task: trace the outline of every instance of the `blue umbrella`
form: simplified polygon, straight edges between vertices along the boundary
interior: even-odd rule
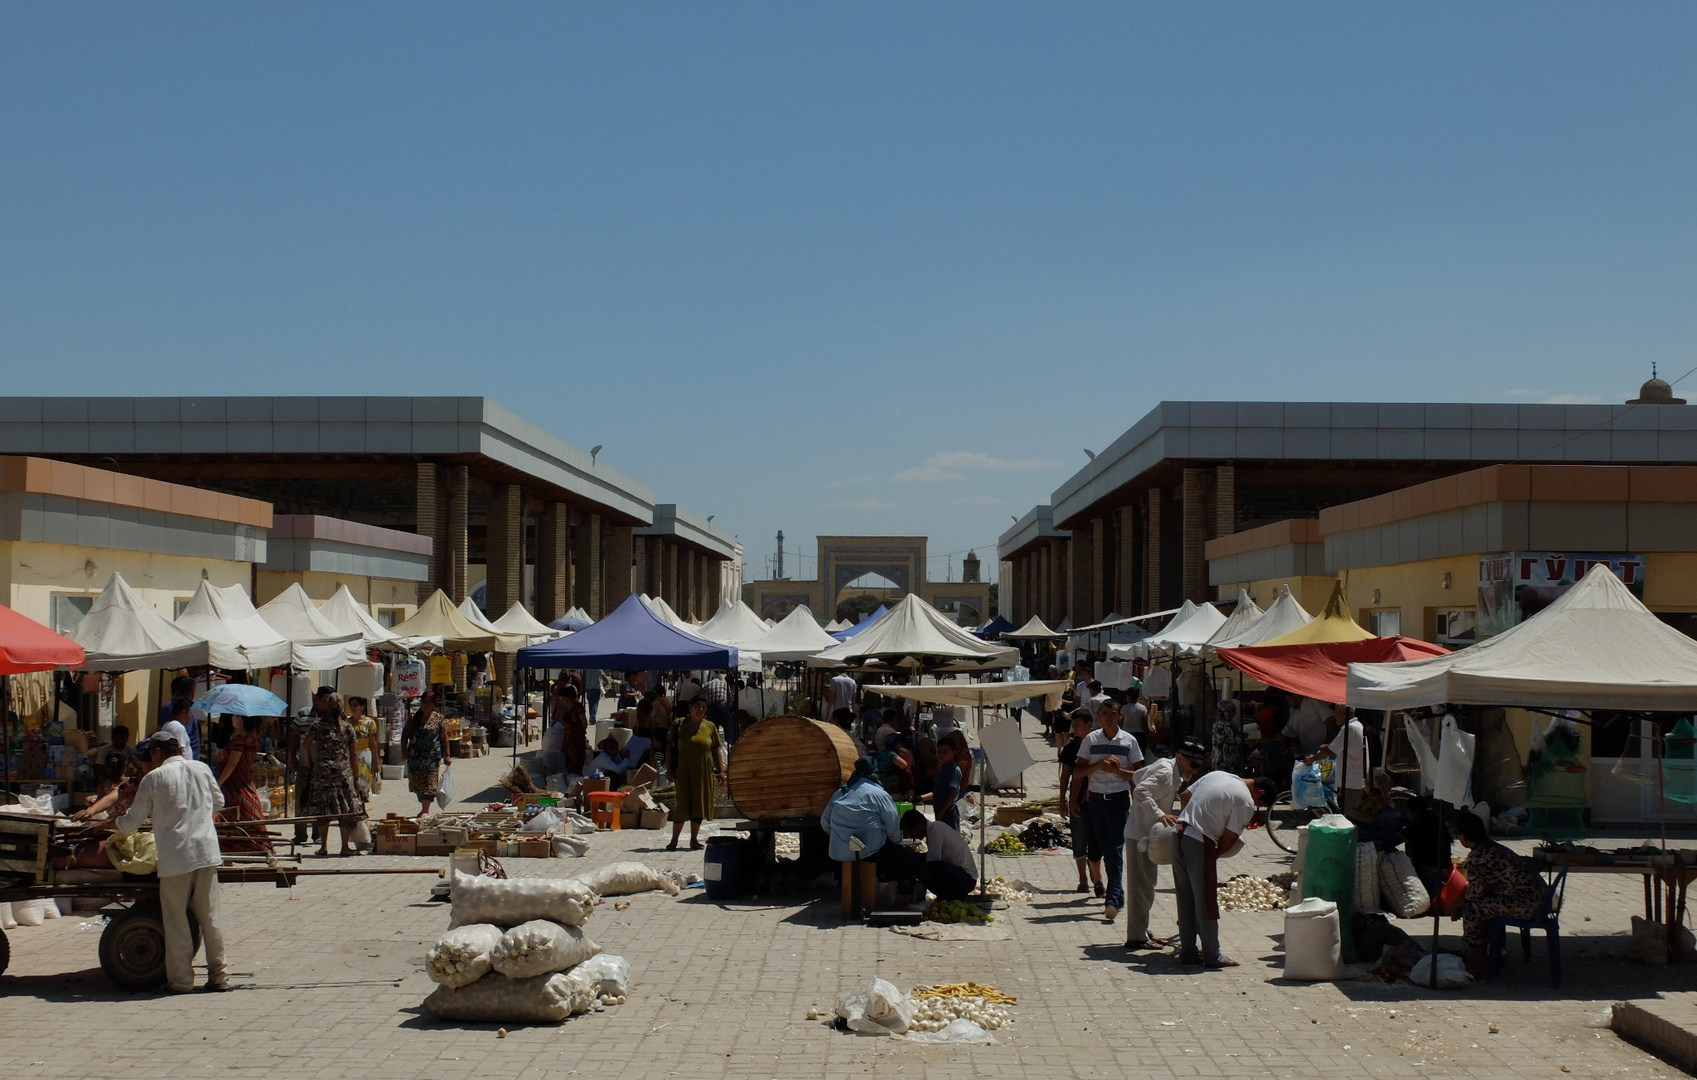
[[[246,684],[226,683],[200,696],[193,704],[193,708],[207,714],[229,714],[245,716],[287,716],[289,712],[288,705],[284,700],[262,687]]]

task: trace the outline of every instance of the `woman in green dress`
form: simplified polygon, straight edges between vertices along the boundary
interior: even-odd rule
[[[691,850],[702,849],[699,836],[702,820],[713,818],[716,804],[716,783],[723,780],[725,769],[723,746],[717,726],[706,719],[707,703],[702,696],[691,700],[687,715],[670,726],[666,762],[669,776],[675,787],[675,801],[672,813],[673,835],[667,850],[676,851],[684,822],[689,821],[691,828]]]

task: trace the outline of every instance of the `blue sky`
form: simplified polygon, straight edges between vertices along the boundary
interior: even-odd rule
[[[808,556],[816,533],[926,533],[936,554],[990,549],[1002,529],[1161,399],[1624,400],[1657,362],[1670,379],[1697,365],[1697,7],[1665,4],[768,5],[51,5],[4,2],[0,8],[0,362],[10,393],[482,393],[553,430],[742,537],[752,576],[770,555],[775,530]]]

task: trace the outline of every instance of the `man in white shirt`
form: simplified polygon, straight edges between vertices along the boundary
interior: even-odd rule
[[[836,709],[853,709],[855,695],[858,691],[858,687],[853,677],[845,673],[833,677],[829,682],[830,700],[830,713],[834,713]]]
[[[1175,839],[1173,868],[1179,925],[1179,962],[1214,968],[1238,966],[1220,952],[1217,862],[1220,852],[1230,850],[1255,815],[1257,803],[1267,804],[1273,796],[1264,780],[1247,781],[1225,771],[1206,772],[1191,783],[1184,796],[1184,808],[1175,819],[1178,835]]]
[[[147,746],[155,767],[140,780],[131,809],[117,820],[118,829],[126,835],[135,833],[143,823],[151,821],[158,854],[158,878],[166,951],[167,982],[173,992],[193,991],[193,960],[196,951],[188,921],[191,908],[198,923],[206,951],[208,978],[206,989],[216,991],[229,989],[219,914],[218,868],[223,862],[212,816],[225,805],[221,791],[209,766],[180,756],[181,746],[169,736],[154,735]]]
[[[1135,769],[1144,759],[1136,738],[1120,728],[1120,708],[1110,700],[1098,706],[1095,716],[1098,726],[1082,739],[1074,766],[1074,776],[1085,776],[1088,795],[1086,806],[1092,831],[1103,850],[1106,891],[1104,919],[1112,923],[1125,902],[1122,862],[1126,821],[1130,810],[1131,786]]]
[[[1345,813],[1351,812],[1364,796],[1368,773],[1364,729],[1359,719],[1351,718],[1330,744],[1306,759],[1311,763],[1318,758],[1331,758],[1339,760],[1333,780],[1340,782],[1344,793],[1342,808]],[[1348,754],[1343,753],[1347,740]]]
[[[1325,745],[1330,735],[1330,724],[1333,719],[1333,706],[1313,698],[1304,698],[1291,708],[1288,722],[1281,734],[1297,743],[1300,754],[1305,757],[1315,754]]]
[[[1167,942],[1150,934],[1149,922],[1159,870],[1139,844],[1146,840],[1155,824],[1172,818],[1172,807],[1182,780],[1195,775],[1201,766],[1186,758],[1201,749],[1192,739],[1181,744],[1178,759],[1161,758],[1137,770],[1133,783],[1131,806],[1124,834],[1126,845],[1125,865],[1127,930],[1126,947],[1135,950],[1164,948]]]
[[[925,839],[927,850],[922,879],[925,887],[942,900],[961,900],[971,893],[977,882],[977,868],[970,849],[959,830],[945,823],[930,820],[917,810],[908,810],[901,820],[903,836],[911,840]]]

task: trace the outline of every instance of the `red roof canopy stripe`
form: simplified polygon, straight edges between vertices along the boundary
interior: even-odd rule
[[[1219,658],[1232,667],[1270,686],[1275,686],[1292,693],[1332,703],[1343,703],[1347,697],[1347,670],[1351,663],[1388,663],[1446,655],[1448,650],[1438,645],[1407,637],[1376,637],[1356,641],[1311,643],[1276,646],[1226,648],[1216,651]]]
[[[11,674],[55,669],[59,667],[75,668],[84,662],[84,651],[81,646],[6,606],[0,604],[0,674]]]

